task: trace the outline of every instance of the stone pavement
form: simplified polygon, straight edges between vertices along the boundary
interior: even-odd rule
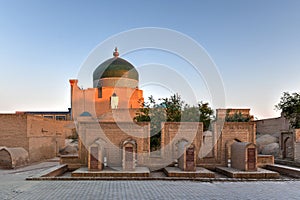
[[[216,182],[210,183],[187,181],[25,181],[24,179],[29,176],[49,167],[55,163],[41,163],[41,164],[17,170],[0,170],[0,199],[17,199],[24,200],[28,199],[32,200],[39,199],[300,199],[300,181],[268,182]]]

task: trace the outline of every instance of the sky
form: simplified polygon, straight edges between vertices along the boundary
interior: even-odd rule
[[[112,36],[128,30],[146,27],[155,27],[173,30],[181,33],[191,38],[203,47],[215,64],[222,80],[226,97],[225,105],[229,108],[250,108],[253,115],[258,119],[280,116],[280,111],[274,110],[274,105],[278,103],[283,92],[299,92],[300,58],[300,1],[294,0],[256,0],[246,1],[242,0],[170,1],[94,1],[48,0],[40,1],[26,0],[0,0],[0,76],[1,84],[0,113],[12,113],[16,111],[66,111],[70,104],[70,92],[69,79],[77,78],[83,63],[94,49],[101,43]],[[181,59],[169,53],[154,50],[141,50],[123,56],[141,71],[140,66],[146,66],[150,63],[157,63],[157,66],[167,65],[188,76],[189,71],[184,67],[189,65]],[[199,78],[199,82],[193,80],[192,84],[197,85],[204,90],[197,93],[197,100],[211,101],[210,96],[205,85],[205,79]],[[145,94],[168,95],[170,91],[144,85]],[[110,52],[102,52],[109,55],[113,52],[113,45]],[[122,47],[118,46],[121,54]]]

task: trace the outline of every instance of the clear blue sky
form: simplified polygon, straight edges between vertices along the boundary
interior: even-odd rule
[[[75,1],[68,0],[58,1],[30,1],[0,0],[0,63],[1,71],[0,76],[1,86],[0,112],[13,112],[23,110],[66,110],[70,105],[70,90],[68,80],[72,78],[76,78],[81,65],[88,55],[100,42],[113,35],[133,28],[148,27],[159,27],[172,29],[183,33],[191,37],[204,47],[217,65],[223,80],[226,94],[226,107],[244,107],[251,108],[254,115],[259,118],[279,116],[279,112],[274,112],[274,106],[284,91],[299,92],[300,58],[300,1],[294,0],[252,0],[247,1],[239,0],[215,1],[211,0],[201,1]],[[134,64],[140,64],[139,61],[129,60]]]

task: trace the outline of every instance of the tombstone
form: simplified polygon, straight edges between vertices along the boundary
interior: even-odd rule
[[[101,149],[97,146],[91,146],[89,149],[88,165],[88,169],[91,171],[99,171],[103,169],[102,155]]]
[[[234,142],[231,146],[231,167],[239,170],[246,171],[257,171],[257,154],[256,145],[252,143],[246,142]]]
[[[184,151],[182,155],[180,156],[178,160],[178,164],[179,168],[183,170],[184,171],[196,171],[196,161],[195,146],[193,145],[188,146],[184,147]]]
[[[186,164],[185,171],[196,171],[195,153],[195,149],[194,146],[190,146],[192,147],[187,148],[185,154],[187,155],[185,156]]]

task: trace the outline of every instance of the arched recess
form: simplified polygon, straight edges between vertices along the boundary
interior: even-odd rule
[[[125,140],[122,143],[122,163],[123,170],[132,171],[130,170],[135,170],[137,159],[137,144],[136,140],[132,139],[133,138],[129,138]]]
[[[29,160],[28,152],[23,148],[19,147],[11,148],[4,147],[0,147],[0,168],[12,169],[13,168],[26,165],[28,164]]]
[[[88,169],[92,171],[95,170],[102,170],[104,167],[104,158],[106,155],[105,147],[107,142],[101,138],[98,138],[94,140],[94,142],[89,146],[88,153],[89,151],[88,162]]]
[[[9,169],[13,168],[12,165],[12,159],[10,153],[6,150],[8,149],[2,148],[0,151],[0,168],[5,169]]]
[[[292,137],[289,137],[285,138],[285,139],[283,143],[283,158],[286,159],[290,159],[292,160],[294,156],[293,157],[294,151]]]

